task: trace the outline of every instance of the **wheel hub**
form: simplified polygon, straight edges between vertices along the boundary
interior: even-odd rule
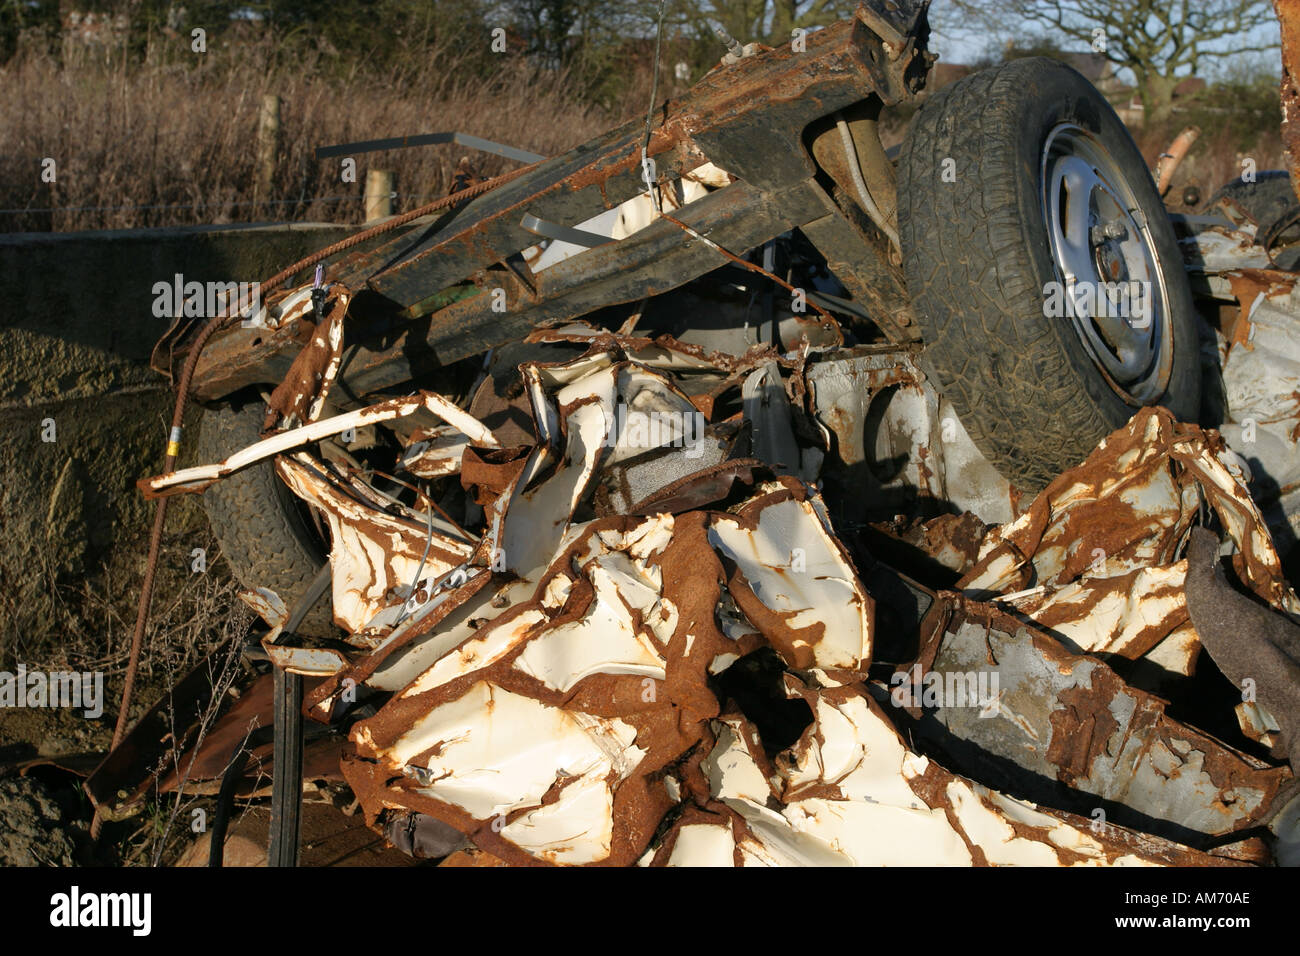
[[[1076,126],[1064,123],[1049,134],[1042,150],[1042,205],[1057,281],[1062,287],[1066,315],[1093,361],[1113,388],[1132,403],[1149,404],[1159,399],[1166,389],[1172,364],[1172,336],[1163,277],[1153,239],[1140,212],[1136,196],[1112,157],[1093,136]]]
[[[1128,277],[1128,270],[1122,251],[1119,246],[1114,240],[1107,239],[1095,246],[1095,259],[1097,274],[1112,283],[1126,281]]]

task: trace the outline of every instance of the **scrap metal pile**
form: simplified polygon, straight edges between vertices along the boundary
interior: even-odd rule
[[[476,859],[516,864],[1213,864],[1295,863],[1300,858],[1300,601],[1283,573],[1300,515],[1300,304],[1259,226],[1244,215],[1185,220],[1181,250],[1199,299],[1196,314],[1161,210],[1145,215],[1133,203],[1160,203],[1127,133],[1111,118],[1086,135],[1071,119],[1050,185],[1091,184],[1043,208],[1115,220],[1060,231],[1112,276],[1157,277],[1163,331],[1073,316],[1117,376],[1149,352],[1155,380],[1176,366],[1184,418],[1196,418],[1199,327],[1207,409],[1220,430],[1180,421],[1157,390],[1091,420],[1077,370],[1093,363],[1073,341],[1075,362],[1049,371],[1083,396],[1059,421],[1031,399],[1046,366],[1011,334],[1035,322],[1052,339],[1036,288],[1000,298],[975,229],[900,228],[904,179],[875,124],[922,86],[932,58],[922,2],[864,3],[853,19],[709,74],[655,125],[634,123],[465,198],[465,205],[332,267],[328,280],[266,302],[256,321],[220,332],[199,356],[193,392],[255,411],[254,438],[208,462],[141,482],[148,497],[209,491],[261,469],[273,471],[321,527],[329,562],[326,632],[301,627],[313,568],[275,569],[295,592],[279,593],[268,580],[244,580],[267,627],[260,649],[278,670],[310,679],[302,710],[334,735],[309,735],[303,773],[310,781],[345,779],[368,824],[417,857],[440,858],[472,845]],[[247,697],[156,784],[162,791],[228,777],[255,709]],[[146,789],[125,768],[145,764],[149,719],[87,784],[101,813]],[[923,328],[961,258],[973,283],[956,312],[973,324]],[[1062,66],[1012,63],[999,76],[1008,91],[1033,70],[1090,104],[1097,93]],[[1003,391],[978,392],[962,342],[986,356],[1000,349]],[[1026,259],[1049,268],[1041,222],[1021,234]],[[911,187],[939,195],[939,182],[914,183],[938,145],[911,155]],[[944,246],[950,258],[928,260],[907,279],[901,264]],[[989,195],[1022,186],[1036,208],[1038,183],[993,183]],[[1010,483],[1019,443],[1038,457]],[[159,368],[172,371],[172,350],[188,333],[165,338]],[[975,189],[980,154],[962,168],[961,189]],[[1096,378],[1110,406],[1124,393],[1112,378]],[[999,328],[984,341],[963,336],[981,320]],[[1137,175],[1096,144],[1108,137]]]
[[[324,679],[307,696],[311,716],[327,722],[370,700],[378,711],[352,723],[342,771],[376,828],[423,814],[506,862],[577,864],[1218,864],[1269,860],[1263,826],[1294,779],[1286,766],[1234,748],[1170,711],[1210,712],[1192,675],[1211,658],[1231,680],[1255,679],[1260,699],[1232,707],[1230,686],[1218,704],[1245,736],[1285,758],[1298,681],[1217,655],[1216,640],[1262,656],[1268,636],[1198,630],[1186,582],[1200,580],[1201,600],[1256,600],[1276,634],[1300,609],[1237,458],[1218,435],[1146,409],[1004,524],[989,527],[968,512],[877,530],[960,577],[938,590],[844,545],[819,486],[842,393],[818,385],[856,371],[862,401],[899,384],[914,392],[912,460],[929,495],[945,486],[940,443],[931,448],[924,408],[938,400],[905,354],[755,347],[738,356],[573,325],[529,337],[536,360],[487,367],[466,409],[430,391],[323,420],[342,341],[324,330],[302,354],[278,399],[274,434],[224,462],[149,479],[149,495],[200,490],[224,474],[274,454],[280,478],[328,521],[333,608],[346,642],[278,641],[288,610],[272,591],[249,596],[271,627],[262,644],[276,664]],[[407,429],[402,480],[422,490],[411,505],[379,493],[361,468],[310,450],[323,437],[431,413],[437,425]],[[1220,545],[1188,551],[1194,528],[1218,527],[1240,591],[1211,576]],[[436,505],[460,489],[472,521],[454,520]],[[1273,825],[1284,851],[1296,838],[1294,812]],[[1295,644],[1275,648],[1295,674]]]

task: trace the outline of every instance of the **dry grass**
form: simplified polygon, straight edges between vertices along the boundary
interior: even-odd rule
[[[223,654],[213,655],[207,661],[209,681],[213,689],[210,701],[200,716],[197,729],[189,740],[193,755],[187,763],[177,743],[187,729],[176,725],[174,709],[169,708],[171,746],[156,770],[160,778],[170,771],[176,772],[180,782],[178,788],[149,807],[144,824],[126,842],[131,849],[123,855],[125,864],[143,863],[147,859],[152,866],[172,865],[193,839],[192,828],[183,824],[199,809],[207,819],[216,811],[212,799],[196,797],[191,791],[189,775],[193,762],[224,706],[229,703],[227,693],[244,677],[240,659],[239,634],[229,629],[227,635],[234,638]]]
[[[0,669],[24,662],[31,669],[50,671],[69,670],[103,673],[105,714],[97,723],[97,735],[111,734],[128,658],[146,552],[144,536],[121,542],[87,575],[68,580],[47,566],[33,570],[44,583],[24,605],[7,607],[0,652]],[[132,709],[133,720],[172,683],[233,637],[243,637],[255,617],[237,597],[238,587],[230,577],[209,530],[191,527],[176,527],[164,537],[153,604],[142,647],[138,681]],[[194,547],[205,549],[207,570],[196,574],[191,555]]]
[[[365,171],[371,167],[395,171],[399,212],[449,192],[458,160],[468,154],[479,176],[492,176],[516,164],[455,146],[420,147],[357,155],[357,182],[342,182],[340,158],[315,159],[317,146],[397,135],[457,130],[553,156],[644,110],[649,82],[648,66],[638,63],[621,99],[607,109],[585,106],[577,83],[562,74],[533,72],[523,60],[504,56],[487,76],[450,47],[440,54],[409,57],[399,69],[344,68],[320,54],[294,54],[265,37],[251,37],[201,55],[148,55],[141,64],[124,57],[26,51],[0,69],[0,127],[6,131],[0,155],[0,211],[0,231],[72,230],[277,220],[361,222]],[[1205,132],[1177,177],[1170,201],[1177,207],[1185,185],[1197,184],[1204,200],[1223,183],[1241,174],[1243,159],[1252,158],[1260,171],[1282,165],[1276,117],[1261,114],[1250,122],[1259,131],[1243,140],[1241,115],[1229,123],[1208,115],[1187,117]],[[281,97],[281,135],[272,190],[265,197],[255,194],[258,113],[267,93]],[[1144,154],[1152,164],[1178,129],[1134,130]],[[908,116],[904,110],[886,124],[887,146],[902,137]],[[56,182],[42,181],[42,160],[55,160]]]
[[[338,71],[325,62],[285,62],[282,50],[267,41],[240,43],[237,56],[230,50],[174,62],[152,59],[142,64],[89,58],[74,63],[35,51],[18,56],[0,70],[0,127],[6,131],[0,157],[0,210],[54,208],[58,211],[0,214],[0,231],[126,228],[179,224],[277,220],[361,221],[365,170],[371,167],[396,171],[399,212],[448,191],[458,159],[468,154],[480,175],[491,176],[515,165],[508,161],[455,146],[419,147],[357,156],[357,183],[342,183],[340,158],[316,160],[315,147],[365,139],[442,131],[461,131],[552,156],[606,129],[616,117],[579,105],[566,76],[533,74],[522,61],[503,57],[500,68],[486,79],[460,67],[453,53],[385,74]],[[267,93],[281,96],[281,140],[270,204],[254,204],[257,123],[261,101]],[[42,182],[41,163],[46,156],[56,160],[56,183]]]
[[[68,709],[15,710],[0,715],[0,742],[42,753],[107,752],[119,706],[145,555],[145,540],[121,541],[89,575],[70,581],[48,566],[34,570],[46,584],[18,612],[31,620],[11,620],[0,643],[0,668],[11,669],[20,660],[31,670],[100,672],[104,675],[102,716],[91,721]],[[256,616],[236,597],[238,588],[228,574],[211,533],[186,525],[165,536],[160,558],[155,598],[141,653],[139,673],[131,711],[131,724],[193,668],[205,665],[213,690],[212,700],[201,717],[196,740],[200,741],[212,727],[231,687],[248,681],[248,673],[240,652]],[[201,809],[212,819],[212,798],[195,796],[182,760],[182,747],[196,743],[169,703],[164,709],[170,723],[167,749],[155,772],[177,771],[183,782],[177,792],[147,799],[136,816],[107,826],[103,840],[91,847],[84,830],[89,826],[90,806],[82,799],[79,816],[69,822],[95,864],[170,865],[195,839],[189,825],[193,809]],[[192,553],[195,546],[207,550],[207,571],[194,572]]]

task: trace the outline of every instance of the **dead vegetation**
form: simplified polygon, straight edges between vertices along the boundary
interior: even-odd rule
[[[45,585],[35,598],[21,605],[10,602],[4,609],[6,624],[0,635],[0,669],[10,670],[20,662],[32,670],[99,672],[104,673],[104,714],[94,721],[72,720],[78,729],[78,740],[51,735],[49,741],[62,740],[73,751],[93,749],[85,744],[106,745],[110,737],[127,661],[147,541],[122,542],[103,558],[94,572],[71,580],[60,576],[44,557],[38,575]],[[144,643],[133,716],[151,705],[165,688],[231,638],[244,633],[251,617],[236,597],[237,587],[220,558],[217,544],[205,526],[178,522],[176,530],[166,535],[158,568],[159,583]],[[34,745],[45,738],[41,733],[9,727],[14,722],[61,719],[62,710],[0,710],[0,739],[11,746],[22,740]],[[194,572],[195,548],[205,551],[206,572]]]
[[[5,608],[6,625],[0,645],[0,669],[11,671],[21,661],[29,670],[99,672],[104,675],[101,716],[85,720],[81,712],[60,708],[0,708],[0,763],[13,764],[36,757],[54,758],[107,751],[118,711],[146,548],[144,539],[118,544],[87,576],[68,581],[44,561],[39,573],[46,586],[26,606]],[[158,570],[159,585],[145,637],[132,710],[133,723],[188,672],[205,661],[215,693],[197,732],[205,734],[230,689],[248,682],[238,653],[253,617],[237,596],[238,586],[231,577],[207,528],[185,520],[165,537]],[[194,810],[205,820],[212,814],[212,799],[193,794],[184,784],[175,793],[146,801],[131,818],[108,825],[99,843],[89,839],[91,807],[77,786],[58,771],[47,767],[25,785],[38,790],[48,808],[43,817],[26,822],[19,848],[48,844],[58,850],[57,859],[98,865],[171,865],[193,840],[192,825]],[[181,762],[187,721],[165,706],[172,744],[155,772],[186,774]],[[56,861],[34,856],[25,863],[13,845],[6,847],[0,857],[18,865]],[[195,548],[205,551],[206,571],[195,572]],[[34,800],[25,798],[14,803],[27,813]]]
[[[276,220],[359,222],[363,214],[361,198],[367,167],[381,166],[397,173],[398,212],[448,193],[459,158],[469,153],[479,175],[492,176],[514,164],[453,146],[416,148],[357,156],[357,181],[343,183],[339,159],[315,160],[315,147],[386,136],[457,130],[554,156],[606,128],[612,117],[578,104],[565,74],[534,74],[522,61],[509,59],[491,80],[459,75],[454,53],[399,73],[352,70],[340,77],[320,62],[287,62],[273,43],[241,44],[238,55],[213,55],[185,64],[151,58],[139,64],[86,58],[68,63],[41,51],[20,55],[0,70],[0,125],[6,130],[0,181],[0,231],[60,231]],[[254,194],[258,110],[265,94],[281,96],[281,137],[275,179],[266,203]],[[55,159],[56,182],[41,181],[42,159]]]
[[[355,69],[340,77],[317,63],[285,63],[272,42],[245,43],[238,58],[216,56],[188,65],[153,58],[135,65],[89,58],[66,63],[39,51],[15,57],[0,72],[0,123],[6,130],[6,148],[0,156],[0,231],[64,231],[277,220],[361,222],[365,169],[377,167],[395,171],[398,213],[450,191],[460,157],[468,154],[479,176],[494,176],[514,164],[455,146],[424,147],[358,156],[357,182],[342,182],[339,159],[316,160],[315,147],[392,135],[458,130],[548,155],[557,155],[637,110],[646,93],[640,80],[612,111],[583,105],[567,75],[532,71],[522,60],[506,59],[502,71],[490,79],[458,74],[453,52],[426,70],[380,73]],[[1203,203],[1221,184],[1241,175],[1245,159],[1260,171],[1283,166],[1275,117],[1262,117],[1251,145],[1244,145],[1240,128],[1199,114],[1133,133],[1152,166],[1184,121],[1202,120],[1203,136],[1181,169],[1168,199],[1181,210],[1184,187],[1197,186]],[[267,93],[281,96],[282,133],[272,193],[257,195],[255,142],[260,102]],[[56,182],[43,183],[40,174],[45,157],[56,160]],[[885,129],[887,146],[902,139],[906,119]]]

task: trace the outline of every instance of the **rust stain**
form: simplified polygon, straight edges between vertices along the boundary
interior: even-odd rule
[[[1295,0],[1274,0],[1274,8],[1280,23],[1282,54],[1282,73],[1280,91],[1282,114],[1281,133],[1287,170],[1291,173],[1292,189],[1300,189],[1300,170],[1296,165],[1300,158],[1300,88],[1297,84],[1297,76],[1300,72],[1300,3]]]

